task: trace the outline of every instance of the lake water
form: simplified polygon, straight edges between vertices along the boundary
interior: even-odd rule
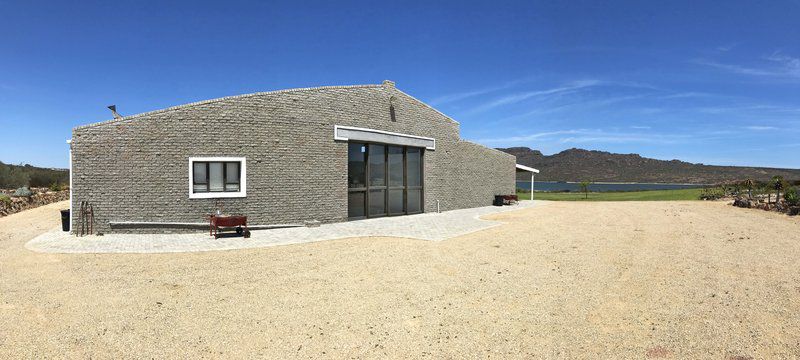
[[[671,184],[649,183],[594,183],[589,185],[589,191],[596,192],[623,191],[661,190],[687,189],[692,188],[701,188],[705,186],[700,184]],[[579,183],[569,182],[536,181],[534,186],[536,191],[566,191],[577,192],[581,191]],[[517,181],[517,188],[530,190],[530,181]]]

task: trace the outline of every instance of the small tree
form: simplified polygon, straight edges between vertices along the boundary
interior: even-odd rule
[[[581,190],[585,195],[585,199],[588,199],[588,188],[591,183],[590,181],[584,180],[579,183]]]
[[[746,179],[743,184],[748,190],[748,198],[751,199],[752,199],[752,191],[754,184],[753,180],[751,179]]]
[[[784,188],[784,184],[785,182],[782,176],[777,176],[777,175],[772,177],[772,185],[773,187],[776,191],[776,203],[778,203],[780,199],[780,193],[783,188]]]

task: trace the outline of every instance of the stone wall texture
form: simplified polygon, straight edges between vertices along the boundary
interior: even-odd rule
[[[380,85],[346,86],[288,90],[236,96],[200,102],[75,128],[72,141],[73,205],[76,210],[82,200],[93,204],[98,232],[111,232],[109,221],[176,222],[204,222],[204,216],[221,206],[226,213],[247,215],[249,224],[262,225],[297,223],[314,220],[326,223],[347,220],[347,142],[334,140],[334,125],[352,126],[436,138],[436,150],[426,150],[424,169],[424,212],[435,212],[438,204],[442,211],[491,205],[494,195],[515,193],[515,156],[459,139],[459,124],[427,105],[396,89],[391,82]],[[246,157],[247,196],[243,198],[211,199],[189,199],[189,156]],[[395,122],[390,115],[390,103],[395,109]],[[73,213],[73,225],[77,224],[77,216]]]

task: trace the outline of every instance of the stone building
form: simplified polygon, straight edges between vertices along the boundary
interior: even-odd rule
[[[515,190],[515,157],[459,138],[459,123],[398,89],[391,80],[378,85],[336,86],[283,90],[234,96],[198,102],[73,128],[71,145],[72,217],[73,230],[77,227],[81,201],[92,205],[96,232],[153,232],[172,231],[201,226],[206,215],[220,210],[224,213],[246,215],[251,225],[290,225],[317,221],[325,223],[372,217],[402,215],[491,205],[495,195],[513,194]]]

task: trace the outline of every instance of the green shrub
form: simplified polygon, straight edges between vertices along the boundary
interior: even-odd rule
[[[56,192],[60,191],[64,188],[59,183],[55,182],[53,183],[51,183],[49,187],[50,190]]]
[[[11,199],[8,195],[2,194],[0,194],[0,202],[5,204],[7,206],[11,204]]]
[[[711,187],[709,188],[704,188],[701,192],[699,198],[702,200],[717,200],[725,196],[726,192],[725,187]]]
[[[24,186],[15,190],[15,191],[12,195],[12,196],[17,197],[29,197],[33,195],[33,193],[28,187]]]
[[[784,194],[784,198],[789,205],[792,206],[796,206],[800,205],[800,195],[798,195],[798,193],[797,188],[788,188]]]

